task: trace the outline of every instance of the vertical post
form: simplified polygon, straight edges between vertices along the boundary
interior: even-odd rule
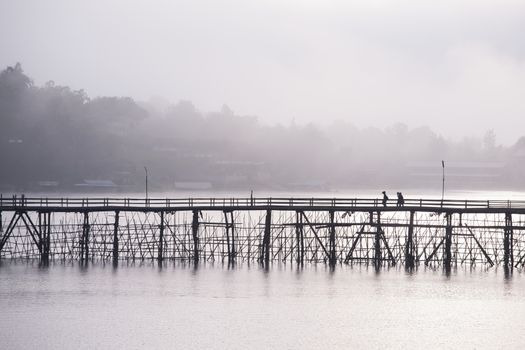
[[[508,211],[505,215],[504,241],[504,269],[512,270],[514,265],[513,256],[513,241],[512,214]]]
[[[163,259],[164,245],[164,239],[165,221],[164,217],[165,215],[164,211],[161,211],[160,214],[159,236],[158,252],[157,257],[159,263],[162,263]]]
[[[113,234],[113,250],[112,255],[113,261],[113,265],[118,265],[119,253],[119,240],[118,236],[119,224],[119,211],[115,211],[114,227]]]
[[[269,263],[270,253],[269,249],[270,247],[271,222],[272,221],[271,216],[271,209],[268,209],[266,213],[265,222],[264,234],[263,238],[261,256],[261,261],[265,265],[263,266],[268,267]]]
[[[87,262],[89,255],[89,231],[90,227],[89,222],[89,216],[87,211],[85,211],[84,214],[83,230],[82,235],[80,241],[80,257],[81,263],[86,262]]]
[[[304,230],[304,226],[302,223],[304,219],[304,217],[302,218],[301,219],[300,237],[301,239],[301,265],[303,265],[305,256],[305,249]]]
[[[42,263],[46,265],[49,263],[50,245],[50,213],[43,213],[39,212],[39,222],[38,233],[40,237],[40,242],[39,242],[41,254],[41,259]]]
[[[148,170],[146,166],[144,166],[145,174],[145,206],[148,206]]]
[[[45,213],[43,217],[41,212],[39,212],[38,215],[38,235],[39,239],[38,246],[40,253],[41,264],[42,263],[46,265],[48,261],[46,256],[45,247],[46,242],[45,231],[47,226],[46,225],[45,220],[46,218]]]
[[[88,212],[86,212],[85,215],[85,233],[84,242],[85,248],[84,253],[85,251],[85,261],[87,262],[89,258],[89,238],[90,228]]]
[[[329,213],[330,220],[330,224],[329,245],[329,264],[331,267],[335,267],[336,263],[336,250],[335,233],[336,233],[334,221],[335,214],[333,210],[332,209]]]
[[[452,248],[452,213],[446,213],[446,225],[445,234],[444,257],[444,267],[446,271],[446,272],[450,272],[451,267],[452,255],[451,246]]]
[[[47,261],[49,261],[50,254],[51,240],[51,212],[48,212],[47,215],[47,226],[46,245],[46,253]]]
[[[441,206],[443,206],[444,197],[445,185],[445,164],[443,159],[442,162],[442,191],[441,202]]]
[[[79,240],[80,250],[79,255],[81,264],[82,262],[83,264],[84,256],[84,241],[86,226],[86,214],[85,212],[83,218],[82,233]]]
[[[193,259],[195,264],[198,264],[199,260],[199,239],[198,235],[199,223],[199,211],[197,210],[193,210],[192,230],[193,242]]]
[[[376,231],[374,237],[375,238],[374,243],[374,252],[375,250],[374,259],[375,267],[378,268],[381,266],[381,258],[382,260],[381,251],[381,236],[380,217],[380,213],[381,212],[377,211],[377,222],[375,223],[376,227]],[[373,221],[373,212],[370,212],[370,219],[372,223]]]
[[[414,243],[413,239],[414,221],[414,216],[415,212],[411,210],[410,215],[410,220],[409,224],[407,237],[405,245],[405,267],[406,269],[410,269],[414,268],[415,264],[414,263],[415,258],[414,257]]]
[[[41,256],[41,260],[43,261],[45,260],[43,248],[44,244],[43,229],[44,226],[45,228],[45,222],[46,221],[42,222],[46,219],[44,215],[44,219],[42,217],[42,213],[40,212],[38,212],[38,234],[40,238],[39,242],[38,243],[38,248],[40,252]]]
[[[302,214],[301,216],[300,234],[301,252],[301,265],[303,265],[304,261],[305,254],[304,235],[304,227],[303,222],[304,218]]]
[[[225,224],[226,232],[226,237],[227,251],[228,261],[229,263],[231,259],[230,242],[229,232],[230,226],[228,220],[228,216],[226,211],[224,211]]]
[[[0,209],[0,233],[3,233],[3,223],[2,212]]]
[[[304,241],[303,226],[302,221],[303,217],[301,212],[297,211],[296,214],[296,245],[297,255],[296,260],[297,264],[301,264],[301,266],[304,262]]]
[[[236,256],[235,238],[234,223],[234,218],[233,211],[230,212],[231,219],[230,223],[231,235],[231,259],[234,260]]]

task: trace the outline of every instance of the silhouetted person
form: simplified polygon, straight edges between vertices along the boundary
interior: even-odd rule
[[[389,198],[388,197],[386,193],[386,191],[382,191],[383,196],[382,203],[385,208],[387,206],[387,202]]]
[[[250,197],[250,201],[252,207],[254,204],[253,190],[251,190]]]
[[[397,198],[398,198],[397,202],[397,206],[400,207],[404,206],[404,198],[401,192],[397,192]]]

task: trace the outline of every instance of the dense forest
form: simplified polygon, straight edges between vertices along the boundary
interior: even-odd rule
[[[440,187],[441,160],[445,160],[449,185],[457,187],[508,188],[524,188],[525,137],[520,138],[514,145],[507,147],[496,145],[494,131],[479,130],[479,137],[453,141],[438,135],[426,127],[410,128],[401,123],[383,128],[357,128],[347,121],[336,121],[326,126],[298,125],[293,120],[281,125],[267,125],[254,116],[239,116],[226,106],[216,112],[202,113],[190,101],[181,101],[174,105],[135,101],[128,97],[90,97],[82,90],[73,90],[50,81],[43,86],[35,86],[30,77],[24,73],[19,63],[0,72],[0,191],[75,190],[97,189],[140,190],[143,186],[146,166],[149,174],[150,188],[158,190],[179,188],[226,189],[314,190],[355,188],[414,187]]]

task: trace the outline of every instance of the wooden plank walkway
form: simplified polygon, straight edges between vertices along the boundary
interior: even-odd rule
[[[350,210],[363,211],[404,211],[473,212],[479,213],[490,212],[496,213],[501,212],[525,213],[525,201],[497,200],[416,199],[406,198],[403,206],[397,206],[397,200],[390,199],[385,207],[380,198],[367,198],[287,197],[200,197],[178,198],[130,198],[80,197],[8,197],[0,196],[0,210],[10,211],[19,209],[67,212],[90,211],[149,211],[154,212],[176,210],[276,210],[325,210],[346,211]]]

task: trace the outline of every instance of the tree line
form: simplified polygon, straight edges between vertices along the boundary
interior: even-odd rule
[[[492,188],[522,188],[525,171],[520,162],[525,156],[525,138],[521,138],[511,147],[496,145],[494,132],[489,130],[479,137],[453,141],[435,133],[427,127],[410,128],[400,123],[381,128],[357,128],[350,122],[340,120],[324,126],[291,122],[271,125],[260,121],[257,117],[236,115],[227,105],[217,112],[203,113],[188,100],[160,107],[154,103],[136,101],[129,97],[89,97],[85,91],[58,85],[51,81],[41,86],[36,86],[20,64],[2,70],[0,77],[0,191],[39,190],[50,186],[62,190],[76,190],[88,180],[106,181],[116,188],[127,190],[138,190],[143,186],[144,166],[149,169],[152,189],[171,189],[180,184],[208,184],[215,189],[316,189],[397,186],[407,187],[440,183],[434,179],[442,158],[457,166],[458,186],[462,186],[461,176],[465,177],[464,187],[472,184],[468,177],[479,172],[480,185]]]

